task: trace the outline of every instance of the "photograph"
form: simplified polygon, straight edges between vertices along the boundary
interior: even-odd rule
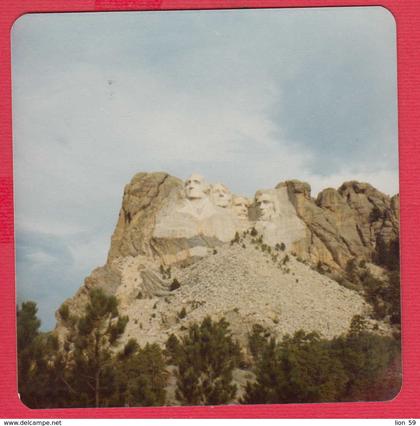
[[[19,399],[30,409],[106,407],[137,407],[335,403],[390,401],[399,394],[403,377],[401,360],[400,228],[396,21],[385,7],[335,7],[23,14],[13,25],[11,36],[16,283],[17,371]]]

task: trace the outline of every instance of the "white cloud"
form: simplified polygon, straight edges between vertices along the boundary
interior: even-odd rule
[[[314,175],[309,175],[304,178],[311,184],[312,192],[312,196],[316,196],[321,190],[329,187],[338,188],[343,183],[349,181],[356,181],[369,183],[376,188],[380,188],[380,190],[386,194],[391,196],[399,193],[398,182],[398,171],[394,170],[364,171],[347,171],[343,170],[342,172],[337,174],[324,176]]]

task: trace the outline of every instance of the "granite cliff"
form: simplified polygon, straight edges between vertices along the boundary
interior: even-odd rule
[[[379,247],[388,246],[399,239],[399,196],[389,197],[366,183],[346,182],[337,189],[327,188],[313,198],[309,184],[294,180],[279,183],[275,188],[258,190],[253,199],[233,194],[222,184],[207,184],[202,176],[194,174],[184,182],[165,173],[138,173],[125,188],[117,224],[111,239],[111,245],[106,263],[92,272],[75,295],[64,303],[76,314],[82,312],[89,290],[98,287],[118,298],[121,311],[130,318],[123,341],[135,336],[139,343],[152,342],[163,343],[171,333],[182,334],[188,324],[210,315],[215,318],[227,317],[235,336],[243,343],[253,324],[260,323],[279,336],[299,330],[317,331],[326,337],[332,337],[346,331],[353,315],[363,315],[378,332],[389,333],[388,323],[370,318],[372,309],[361,294],[338,283],[347,270],[350,262],[362,263],[379,275],[383,272],[377,261]],[[67,331],[66,322],[57,310],[57,334],[62,337]]]

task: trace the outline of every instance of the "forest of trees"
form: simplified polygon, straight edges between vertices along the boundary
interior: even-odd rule
[[[331,340],[324,339],[317,334],[298,331],[292,336],[286,335],[280,341],[273,338],[268,330],[256,324],[248,337],[248,346],[241,348],[231,335],[228,323],[223,319],[215,322],[208,316],[200,324],[192,323],[181,338],[170,335],[163,349],[156,344],[141,346],[132,338],[122,347],[118,345],[129,318],[120,315],[116,298],[105,294],[99,290],[91,290],[88,302],[81,317],[73,316],[64,308],[60,314],[65,319],[69,332],[61,348],[57,338],[51,333],[41,333],[35,302],[25,302],[18,309],[18,381],[20,397],[25,404],[32,408],[81,407],[159,406],[167,404],[167,385],[171,374],[176,380],[175,396],[179,405],[213,405],[231,403],[254,404],[270,403],[385,400],[393,398],[399,391],[401,379],[399,336],[386,337],[367,331],[365,321],[359,316],[354,317],[349,332]],[[241,396],[232,376],[235,369],[246,370],[250,378]]]

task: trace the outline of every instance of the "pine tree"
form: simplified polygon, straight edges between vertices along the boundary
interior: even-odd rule
[[[399,236],[387,243],[381,235],[378,235],[376,243],[375,253],[374,257],[374,261],[379,265],[386,267],[389,271],[399,270],[400,264],[400,251]]]
[[[39,346],[36,339],[40,336],[39,329],[41,323],[37,316],[37,308],[36,303],[29,301],[23,303],[17,311],[17,339],[18,361],[18,386],[20,395],[23,402],[32,408],[37,408],[36,388],[37,390],[36,381],[39,370],[37,364],[39,357]]]
[[[399,385],[399,380],[397,368],[395,361],[399,353],[399,342],[391,338],[374,334],[366,330],[365,324],[359,316],[355,316],[352,321],[350,329],[347,334],[334,339],[330,344],[331,350],[335,357],[340,359],[348,377],[348,381],[342,395],[341,400],[346,401],[364,401],[385,399],[397,389]],[[394,381],[387,390],[383,389],[384,378],[388,376],[392,370],[394,373]]]
[[[68,403],[69,395],[68,389],[62,379],[65,365],[62,361],[62,356],[58,351],[58,339],[50,333],[43,333],[39,331],[41,323],[37,316],[37,307],[34,302],[29,301],[23,303],[21,308],[17,312],[18,369],[18,385],[20,396],[22,401],[31,408],[50,408],[62,406]]]
[[[388,267],[391,271],[399,271],[400,267],[400,247],[399,236],[396,237],[396,238],[390,241],[388,251],[388,259],[387,263]]]
[[[210,317],[206,317],[200,325],[194,323],[189,327],[188,334],[181,339],[179,351],[177,358],[177,384],[176,397],[182,404],[203,405],[213,405],[229,403],[234,399],[238,388],[232,382],[232,371],[239,363],[241,356],[239,346],[231,337],[227,322],[223,319],[217,322],[213,322]]]
[[[157,406],[165,404],[166,394],[165,388],[168,377],[165,362],[162,351],[157,344],[146,344],[145,348],[140,348],[134,339],[130,339],[122,351],[117,356],[115,362],[115,366],[117,373],[117,383],[112,403],[113,406]]]
[[[173,334],[171,334],[166,342],[165,347],[165,354],[170,364],[177,364],[179,361],[180,351],[181,351],[179,339]]]
[[[69,336],[68,345],[73,355],[71,370],[71,378],[72,386],[78,394],[78,399],[77,403],[83,406],[94,406],[99,407],[108,405],[115,385],[116,375],[113,365],[112,348],[116,346],[126,327],[129,318],[118,314],[117,301],[114,296],[107,296],[101,289],[93,289],[89,294],[89,300],[83,316],[75,320],[73,329]]]
[[[254,324],[252,328],[252,332],[248,336],[248,341],[249,349],[255,361],[259,360],[264,352],[268,342],[267,338],[271,335],[269,331],[259,324]]]
[[[278,395],[278,387],[287,380],[285,372],[282,365],[279,361],[278,354],[278,347],[274,338],[269,338],[264,343],[262,352],[258,355],[256,369],[256,377],[257,381],[255,383],[247,382],[245,395],[241,402],[253,404],[276,403],[280,402],[280,399]]]
[[[137,371],[132,389],[135,405],[146,406],[160,406],[165,404],[166,393],[165,388],[167,382],[168,374],[165,368],[166,366],[162,351],[157,344],[146,344],[145,348],[140,349],[134,360],[136,365]]]
[[[39,336],[39,343],[40,355],[37,362],[38,372],[36,380],[38,408],[57,408],[69,406],[74,397],[72,390],[67,381],[68,377],[67,362],[67,356],[59,350],[59,343],[57,337],[50,333],[46,333]]]
[[[401,324],[401,312],[400,289],[400,274],[399,270],[395,270],[390,272],[388,276],[389,280],[389,286],[388,286],[385,298],[389,302],[390,306],[389,310],[390,316],[390,322],[393,324]]]
[[[375,254],[374,259],[375,263],[382,266],[386,266],[388,261],[388,248],[382,236],[378,234],[376,241]]]
[[[340,362],[332,357],[324,340],[315,333],[306,333],[301,330],[295,333],[292,337],[287,334],[279,344],[273,339],[267,340],[264,351],[258,360],[256,368],[256,383],[247,383],[246,392],[242,402],[249,403],[292,403],[338,401],[347,380],[345,372]]]

